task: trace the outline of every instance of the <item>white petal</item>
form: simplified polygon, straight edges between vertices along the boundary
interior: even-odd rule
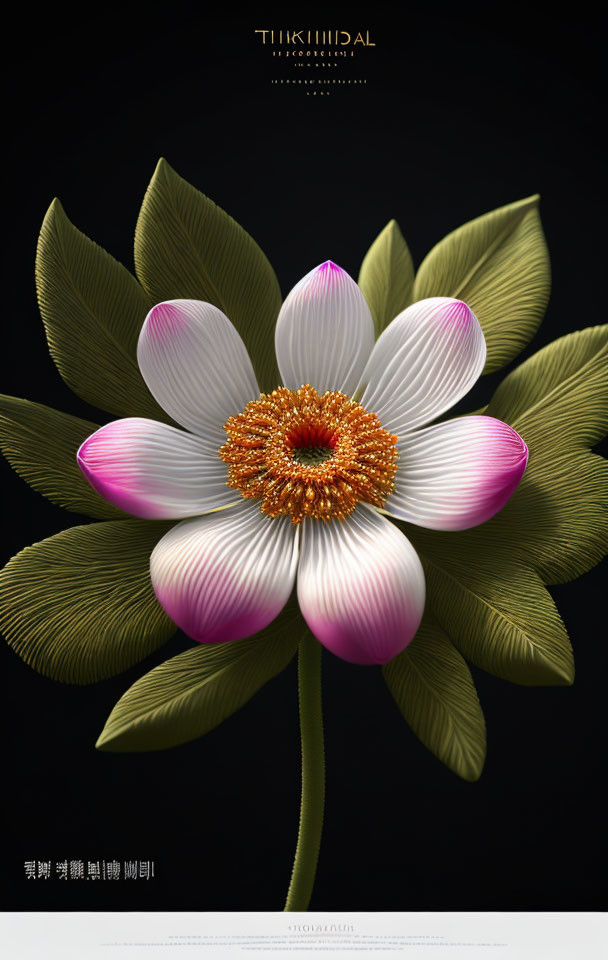
[[[294,584],[297,561],[297,538],[295,528],[289,517],[271,518],[262,514],[257,503],[241,501],[237,506],[178,524],[161,539],[152,553],[150,566],[152,582],[158,599],[168,614],[191,638],[203,642],[216,642],[234,640],[254,634],[273,620],[288,600]]]
[[[373,321],[369,308],[359,287],[346,272],[332,262],[327,261],[309,272],[291,291],[283,304],[277,320],[275,335],[276,356],[284,386],[294,390],[307,383],[321,393],[331,390],[352,394],[371,352],[374,341]]]
[[[401,435],[422,424],[427,423],[451,407],[469,391],[480,375],[485,364],[486,351],[485,338],[476,317],[464,302],[448,298],[431,298],[413,304],[395,318],[380,336],[369,359],[357,390],[366,409],[378,415],[383,427],[390,432]]]
[[[77,453],[77,460],[84,475],[101,496],[121,509],[136,516],[148,518],[179,518],[198,515],[225,505],[238,502],[240,494],[227,486],[227,467],[215,452],[210,454],[205,443],[195,436],[168,425],[144,418],[125,418],[103,426],[84,441]]]
[[[298,598],[301,610],[311,630],[326,647],[345,660],[361,664],[378,664],[386,662],[402,651],[415,635],[423,613],[425,598],[425,582],[421,563],[413,547],[397,527],[373,509],[360,505],[345,520],[325,522],[304,520],[303,542],[298,574]]]
[[[240,412],[249,401],[257,398],[259,390],[251,362],[244,344],[234,326],[220,310],[208,303],[192,300],[175,300],[158,304],[150,311],[141,330],[137,351],[138,362],[143,377],[156,400],[175,421],[206,440],[216,450],[226,438],[222,427],[228,418]]]
[[[423,429],[404,438],[398,443],[399,457],[394,491],[383,507],[391,515],[424,527],[443,530],[460,530],[475,526],[489,519],[503,507],[516,488],[525,470],[528,458],[528,449],[522,438],[510,426],[495,418],[483,416],[470,416],[452,420]]]

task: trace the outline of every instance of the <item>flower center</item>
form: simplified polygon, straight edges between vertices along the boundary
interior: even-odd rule
[[[229,439],[219,450],[219,457],[229,465],[228,485],[239,490],[244,498],[261,499],[261,511],[272,517],[288,513],[296,524],[308,516],[325,520],[332,518],[343,519],[362,501],[381,507],[393,490],[397,464],[397,437],[382,429],[379,418],[343,393],[328,391],[321,395],[309,384],[295,391],[282,387],[249,403],[240,414],[229,419],[224,426]]]
[[[293,457],[296,462],[302,464],[315,466],[320,464],[331,458],[333,451],[331,447],[315,446],[303,446],[293,448]]]

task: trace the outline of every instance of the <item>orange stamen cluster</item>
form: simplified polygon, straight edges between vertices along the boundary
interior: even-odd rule
[[[294,523],[300,523],[306,516],[326,520],[332,518],[343,519],[362,501],[381,507],[393,490],[397,464],[397,437],[382,429],[378,417],[344,394],[328,391],[321,395],[309,384],[295,391],[282,387],[249,403],[242,412],[225,423],[228,440],[219,451],[220,458],[229,465],[228,485],[239,490],[243,497],[260,499],[262,512],[273,517],[283,514],[291,515]]]

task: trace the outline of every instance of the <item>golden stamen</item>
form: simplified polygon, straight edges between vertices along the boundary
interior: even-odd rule
[[[308,384],[295,391],[282,387],[249,403],[240,414],[230,418],[224,425],[229,440],[219,449],[219,457],[229,465],[228,485],[239,490],[243,497],[261,499],[261,511],[273,517],[290,513],[295,524],[307,517],[322,519],[343,519],[362,501],[381,507],[393,490],[397,464],[397,437],[383,429],[377,416],[343,393],[328,391],[321,395]]]

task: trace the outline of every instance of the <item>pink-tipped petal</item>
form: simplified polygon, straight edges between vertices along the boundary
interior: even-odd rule
[[[399,459],[394,492],[384,505],[389,514],[417,525],[440,530],[462,530],[484,523],[501,509],[515,490],[524,473],[528,458],[528,448],[518,433],[502,421],[487,416],[470,416],[452,420],[423,429],[405,438],[398,443]]]
[[[138,362],[142,375],[154,397],[176,422],[208,441],[216,450],[225,440],[223,425],[229,417],[239,413],[249,401],[257,398],[260,390],[245,346],[234,326],[220,310],[208,303],[192,300],[175,300],[157,304],[149,313],[141,330],[137,351]]]
[[[373,509],[361,504],[345,520],[324,522],[304,520],[303,542],[298,572],[298,599],[301,610],[310,628],[322,644],[342,659],[359,664],[381,664],[387,662],[403,650],[415,635],[423,613],[425,598],[425,581],[421,563],[412,545],[392,523]]]
[[[271,518],[261,514],[258,504],[242,501],[229,509],[178,524],[161,539],[152,553],[150,566],[152,583],[158,599],[167,613],[183,631],[195,641],[212,643],[240,639],[260,631],[277,616],[289,598],[294,584],[297,561],[297,538],[295,528],[288,517]]]
[[[101,496],[121,509],[135,516],[147,518],[179,518],[202,514],[210,510],[238,501],[239,493],[226,486],[227,467],[215,453],[211,454],[203,441],[174,427],[144,418],[127,418],[104,425],[84,441],[77,453],[77,461],[84,475]]]
[[[419,425],[429,422],[450,408],[469,391],[480,375],[485,364],[486,352],[485,338],[476,317],[464,302],[450,298],[430,298],[413,304],[395,318],[379,337],[361,378],[357,393],[362,393],[362,404],[378,416],[384,429],[398,435],[403,435]]]
[[[327,261],[311,271],[293,287],[284,302],[277,320],[275,335],[275,346],[278,365],[284,385],[292,390],[308,383],[321,393],[327,390],[342,391],[349,395],[353,392],[372,350],[374,339],[373,321],[369,308],[359,287],[347,273],[331,261]]]

